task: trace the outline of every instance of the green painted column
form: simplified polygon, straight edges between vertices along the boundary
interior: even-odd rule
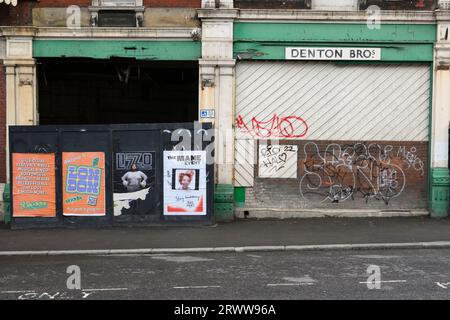
[[[5,187],[3,195],[4,207],[5,218],[4,221],[5,224],[9,224],[11,221],[11,193],[10,184],[6,184]]]
[[[245,207],[246,192],[246,188],[244,187],[235,187],[234,191],[235,203],[236,207],[243,208]]]
[[[431,175],[430,209],[431,217],[436,218],[443,218],[448,217],[449,198],[450,180],[449,168],[432,168]]]
[[[234,186],[232,185],[219,184],[215,186],[214,198],[215,220],[217,222],[229,222],[234,220],[235,199],[234,198]]]

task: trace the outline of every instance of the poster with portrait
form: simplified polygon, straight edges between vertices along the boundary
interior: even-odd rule
[[[114,171],[113,175],[114,187],[114,215],[118,216],[130,214],[146,214],[151,213],[155,205],[154,197],[156,180],[155,175],[155,162],[156,156],[154,151],[135,151],[131,152],[114,152]]]
[[[164,151],[164,215],[168,216],[185,215],[197,216],[207,215],[206,197],[207,193],[206,172],[206,151]]]
[[[12,156],[13,208],[13,217],[41,217],[50,218],[56,216],[56,197],[55,174],[55,154],[17,153],[13,153]]]
[[[104,152],[63,152],[62,156],[63,170],[63,214],[66,216],[106,216],[105,193],[105,156]]]

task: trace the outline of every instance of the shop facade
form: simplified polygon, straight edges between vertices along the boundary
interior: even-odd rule
[[[377,13],[379,25],[373,25],[366,11],[329,12],[301,10],[269,10],[253,9],[242,2],[240,8],[219,12],[198,11],[202,22],[233,18],[233,52],[235,85],[233,95],[234,136],[233,147],[233,173],[227,173],[234,183],[236,200],[236,216],[264,218],[343,216],[411,216],[418,215],[447,216],[448,182],[448,111],[446,99],[442,94],[447,85],[442,83],[442,74],[446,74],[447,12],[443,4],[436,12],[431,2],[420,10],[404,12],[381,11]],[[276,4],[266,2],[263,9],[275,8]]]
[[[184,1],[174,4],[168,2],[163,9],[160,3],[149,1],[94,1],[56,4],[50,1],[34,2],[22,1],[13,9],[30,18],[26,25],[1,27],[5,76],[6,130],[5,157],[3,162],[6,166],[4,181],[9,188],[8,196],[13,227],[96,225],[110,225],[121,220],[125,223],[163,223],[171,219],[172,224],[187,222],[206,224],[213,222],[213,180],[206,178],[214,175],[214,170],[206,159],[205,145],[194,145],[197,132],[209,131],[207,126],[193,128],[193,122],[199,119],[199,60],[201,56],[200,22],[196,17],[196,10],[202,2]],[[185,151],[178,143],[186,134],[192,138]],[[23,168],[29,168],[28,179],[23,173]],[[177,139],[175,145],[170,144],[175,135]],[[166,190],[166,183],[170,179],[170,188]],[[168,197],[172,197],[173,203],[167,203]],[[23,131],[19,126],[28,126]]]
[[[251,145],[257,159],[252,165],[236,159],[235,182],[238,187],[245,187],[246,203],[242,211],[270,216],[281,210],[296,212],[303,210],[314,213],[330,210],[355,211],[355,215],[383,214],[390,211],[418,214],[427,212],[428,200],[429,142],[431,113],[433,47],[436,37],[435,23],[384,23],[380,30],[370,30],[367,25],[355,22],[330,24],[320,22],[312,23],[246,22],[235,23],[234,52],[238,60],[236,68],[236,155],[241,157],[239,150]]]
[[[425,7],[379,12],[377,25],[370,22],[364,9],[332,11],[313,2],[313,9],[306,1],[282,7],[275,1],[229,1],[167,2],[164,6],[150,1],[130,1],[119,17],[112,14],[119,9],[106,1],[80,1],[79,18],[72,27],[67,25],[70,15],[66,2],[59,7],[42,0],[32,8],[28,25],[1,27],[0,54],[4,65],[5,147],[9,144],[6,126],[21,125],[95,125],[150,123],[212,123],[214,129],[215,161],[213,182],[216,187],[215,210],[220,219],[230,220],[236,217],[380,216],[447,215],[448,195],[448,124],[450,120],[448,53],[448,30],[449,12],[431,2]],[[11,182],[9,150],[5,148],[3,182]]]

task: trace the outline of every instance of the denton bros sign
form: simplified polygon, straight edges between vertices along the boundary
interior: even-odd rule
[[[316,48],[308,47],[287,47],[286,50],[286,60],[344,60],[377,61],[381,60],[381,48],[322,48],[314,47]]]

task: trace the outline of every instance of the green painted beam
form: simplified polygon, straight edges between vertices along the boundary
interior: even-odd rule
[[[417,62],[433,62],[433,44],[392,44],[388,45],[384,44],[376,44],[364,45],[327,43],[321,43],[316,45],[321,47],[325,46],[336,47],[352,46],[363,47],[377,47],[382,48],[381,53],[382,61],[387,61],[398,62],[402,61]],[[295,43],[287,45],[282,43],[263,43],[255,42],[251,43],[245,42],[235,42],[234,47],[234,55],[236,59],[251,60],[285,60],[285,48],[289,46],[304,46],[315,47],[309,43]]]
[[[234,26],[234,41],[265,42],[271,41],[280,42],[351,42],[356,43],[379,42],[404,43],[434,43],[436,40],[436,32],[437,28],[435,24],[382,24],[380,29],[369,29],[366,24],[336,23],[268,23],[243,22],[237,22]]]
[[[198,60],[201,56],[201,43],[192,41],[148,41],[94,40],[44,40],[38,39],[33,41],[33,57],[37,58],[44,57],[82,57],[100,59],[108,59],[112,57],[133,58],[141,60],[162,60],[191,61]]]

